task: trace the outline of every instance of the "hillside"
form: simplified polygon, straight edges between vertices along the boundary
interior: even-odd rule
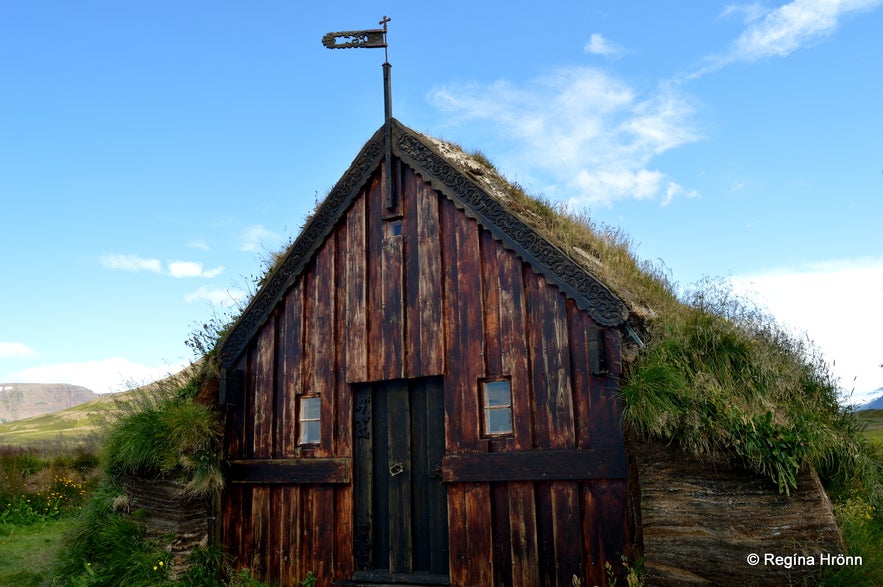
[[[57,411],[14,421],[0,423],[0,446],[40,446],[48,442],[78,445],[90,442],[100,431],[107,419],[116,415],[122,405],[147,398],[155,397],[178,382],[189,377],[192,372],[192,367],[188,367],[180,372],[157,382],[125,392],[105,394],[95,394],[91,392],[91,400]]]
[[[1,383],[0,388],[0,423],[15,421],[67,409],[96,399],[98,395],[84,387],[60,383],[46,384],[20,383]]]

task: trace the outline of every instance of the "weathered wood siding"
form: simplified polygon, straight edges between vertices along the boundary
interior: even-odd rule
[[[789,495],[781,494],[770,480],[722,460],[702,460],[685,455],[678,446],[640,441],[634,451],[641,491],[640,503],[645,561],[645,580],[648,585],[672,587],[726,585],[776,586],[814,584],[819,572],[828,565],[820,564],[821,554],[837,556],[845,551],[830,504],[816,474],[808,469],[798,475],[797,486]],[[763,564],[767,553],[782,557],[797,555],[814,557],[812,564]],[[760,556],[760,564],[751,565],[747,561],[750,554]]]
[[[605,561],[616,565],[631,541],[626,504],[625,455],[615,391],[620,369],[619,334],[613,330],[601,330],[566,297],[405,166],[396,166],[401,195],[399,207],[391,212],[384,207],[382,173],[376,173],[250,345],[234,370],[242,376],[242,391],[227,409],[226,458],[234,464],[223,510],[222,541],[240,565],[251,567],[259,577],[292,585],[312,570],[323,585],[350,578],[354,569],[352,459],[353,386],[360,383],[443,376],[447,496],[451,585],[573,585],[575,576],[585,585],[606,584]],[[479,380],[499,376],[511,377],[514,434],[491,440],[482,436]],[[298,399],[304,393],[321,397],[321,443],[313,446],[297,446]],[[529,463],[536,451],[554,451],[558,464],[551,474]],[[609,376],[598,376],[589,358],[600,337]],[[487,477],[490,471],[527,470],[520,476]],[[401,235],[395,235],[394,219],[401,219]],[[521,455],[517,464],[506,455]]]

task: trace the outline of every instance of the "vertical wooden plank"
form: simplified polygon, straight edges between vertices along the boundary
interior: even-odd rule
[[[364,191],[354,202],[347,215],[345,252],[346,282],[346,380],[352,382],[367,381],[367,328],[366,305],[367,301],[366,268],[367,250],[365,216],[366,197]]]
[[[430,570],[430,548],[432,540],[430,509],[432,504],[429,495],[431,482],[428,453],[430,442],[427,431],[427,396],[425,382],[421,380],[409,382],[410,413],[411,477],[412,486],[411,501],[413,510],[412,523],[413,536],[412,551],[412,570],[416,572]]]
[[[432,378],[425,381],[426,413],[426,460],[429,478],[425,498],[429,505],[428,510],[430,528],[429,533],[429,569],[431,573],[445,575],[448,571],[448,557],[449,551],[448,538],[446,486],[441,479],[440,469],[442,457],[445,455],[444,404],[443,388],[441,378]]]
[[[583,547],[581,529],[581,522],[578,481],[553,481],[550,488],[554,539],[555,547],[555,566],[557,577],[557,584],[563,587],[573,585],[574,576],[585,583],[585,570],[583,560]]]
[[[480,247],[482,283],[481,296],[484,321],[485,373],[490,376],[504,375],[503,350],[501,324],[501,313],[503,309],[500,303],[500,285],[501,277],[497,262],[498,244],[489,231],[482,229],[480,233]]]
[[[480,409],[477,390],[478,380],[483,374],[483,333],[481,307],[481,278],[477,224],[455,208],[452,202],[440,199],[440,212],[443,241],[445,340],[448,375],[445,379],[446,406],[446,443],[449,452],[474,452],[480,449],[479,436],[479,415]]]
[[[281,529],[277,521],[277,514],[281,505],[280,500],[280,487],[276,486],[267,486],[267,500],[269,513],[264,531],[266,537],[265,541],[266,545],[265,552],[266,577],[274,580],[279,577],[282,565],[282,557],[281,544],[282,540]]]
[[[455,483],[448,485],[447,492],[449,539],[450,556],[449,560],[450,570],[450,585],[473,585],[469,576],[470,567],[468,545],[468,523],[466,507],[466,484]]]
[[[326,457],[331,455],[330,449],[334,431],[334,351],[336,339],[334,329],[334,286],[336,275],[335,259],[336,255],[336,239],[328,238],[316,254],[312,270],[307,274],[306,285],[307,306],[305,315],[308,322],[307,336],[310,359],[306,362],[310,367],[307,372],[306,392],[318,394],[321,399],[321,441],[316,447],[314,453],[316,457]]]
[[[537,533],[539,572],[539,585],[545,586],[557,586],[557,575],[555,567],[555,546],[553,512],[551,493],[551,482],[538,482],[535,486]]]
[[[243,548],[245,541],[242,531],[245,524],[245,517],[246,511],[243,494],[245,488],[241,485],[228,485],[225,489],[223,499],[221,532],[222,536],[221,540],[226,552],[237,565],[243,560],[244,552]]]
[[[301,485],[298,493],[299,503],[299,512],[300,514],[298,528],[299,532],[298,542],[298,572],[301,579],[310,571],[316,572],[313,568],[314,558],[314,551],[316,547],[316,542],[314,534],[314,515],[312,495],[312,485]]]
[[[598,518],[599,540],[603,558],[615,568],[619,568],[621,564],[620,555],[627,553],[630,544],[627,509],[627,480],[598,480],[595,485],[598,502]]]
[[[242,399],[243,428],[242,453],[245,458],[253,458],[255,447],[255,401],[257,350],[254,345],[250,345],[246,353],[246,366],[244,371],[245,387]]]
[[[247,406],[246,397],[246,382],[245,375],[247,368],[247,352],[239,361],[231,371],[237,371],[242,374],[238,379],[238,385],[243,387],[237,390],[238,398],[238,403],[234,405],[228,405],[223,408],[225,417],[224,426],[224,453],[227,459],[245,458],[245,441]]]
[[[602,551],[601,544],[600,516],[598,500],[596,498],[596,487],[599,482],[598,480],[582,482],[581,496],[582,500],[582,537],[585,553],[585,560],[586,578],[589,585],[607,585],[607,578],[604,565],[606,559]]]
[[[271,567],[269,557],[270,544],[269,537],[271,521],[270,516],[270,487],[254,485],[252,489],[252,503],[251,516],[252,520],[250,541],[253,546],[252,556],[249,565],[260,577],[264,578]]]
[[[591,446],[593,432],[591,425],[593,415],[591,385],[592,378],[588,350],[588,336],[590,331],[596,327],[585,312],[580,311],[572,300],[567,300],[567,313],[574,411],[574,425],[576,436],[576,445],[580,448],[587,448]]]
[[[303,279],[299,278],[286,295],[284,309],[280,317],[280,342],[278,363],[280,364],[281,374],[278,388],[282,396],[282,408],[277,420],[277,435],[280,445],[279,453],[282,458],[292,458],[296,455],[297,441],[297,395],[303,392],[303,365],[305,350],[303,338],[304,305],[303,286]]]
[[[283,584],[293,584],[297,581],[294,569],[293,552],[294,552],[291,528],[297,524],[297,507],[291,503],[293,486],[280,486],[277,491],[277,499],[273,521],[278,538],[279,562],[279,581]]]
[[[390,561],[391,557],[390,530],[389,469],[390,465],[389,452],[389,408],[388,395],[383,388],[378,388],[372,395],[372,412],[371,416],[373,447],[372,458],[373,508],[373,528],[372,541],[374,558],[373,562],[374,568],[385,569],[391,569]]]
[[[493,522],[492,533],[494,576],[495,585],[500,586],[514,585],[513,578],[514,561],[513,556],[512,532],[510,516],[509,483],[493,483],[491,487],[492,518]]]
[[[444,486],[437,470],[444,454],[443,410],[440,379],[432,378],[410,382],[411,416],[412,496],[413,517],[412,521],[413,535],[413,571],[418,572],[430,572],[436,574],[446,574],[448,570],[447,550],[447,522]]]
[[[354,446],[353,462],[354,524],[352,545],[355,569],[363,571],[374,567],[374,558],[372,545],[374,512],[373,503],[373,470],[372,393],[369,385],[359,385],[355,389],[353,428]]]
[[[542,277],[531,272],[525,271],[529,299],[530,317],[530,356],[533,369],[533,393],[535,404],[535,416],[536,446],[541,449],[574,447],[574,429],[572,395],[571,395],[565,307],[563,295],[555,288],[548,285]]]
[[[278,313],[274,311],[257,335],[253,368],[254,389],[253,394],[253,455],[258,458],[270,458],[273,453],[273,440],[275,435],[274,422],[274,391],[276,326]]]
[[[467,485],[466,494],[466,513],[468,528],[468,535],[469,585],[494,585],[493,569],[493,533],[491,516],[490,483],[472,483]]]
[[[333,322],[334,342],[332,351],[333,357],[332,373],[333,377],[333,394],[332,403],[334,407],[331,415],[334,429],[330,450],[331,455],[337,457],[350,457],[352,449],[352,413],[353,401],[350,388],[346,381],[346,348],[344,342],[350,335],[346,327],[347,287],[346,254],[345,246],[347,241],[346,225],[339,225],[336,231],[336,242],[334,298]]]
[[[366,268],[367,356],[367,380],[377,381],[382,379],[385,371],[383,351],[385,311],[382,304],[383,296],[383,273],[381,260],[383,253],[383,210],[382,177],[378,173],[373,179],[369,190],[366,195],[365,220],[367,249],[365,259]]]
[[[509,508],[511,537],[510,541],[511,547],[512,585],[538,585],[540,580],[538,542],[534,489],[533,482],[515,482],[509,484]]]
[[[417,299],[418,303],[418,315],[416,321],[419,325],[420,368],[412,376],[428,376],[444,374],[444,344],[442,324],[442,294],[441,241],[439,231],[439,194],[410,171],[416,183],[414,199],[417,205],[416,216],[416,230],[418,277]]]
[[[388,222],[377,222],[382,224],[383,235],[380,261],[381,269],[381,296],[380,303],[382,310],[382,357],[381,368],[382,378],[388,380],[404,377],[404,296],[403,235],[394,235]]]
[[[420,338],[421,332],[420,266],[419,219],[418,190],[421,181],[411,169],[406,166],[401,171],[400,181],[401,193],[403,262],[404,268],[404,291],[406,297],[403,304],[404,314],[404,377],[414,378],[423,376],[422,360],[423,350]]]
[[[497,263],[499,270],[499,300],[501,349],[503,372],[510,375],[513,406],[513,450],[528,450],[534,447],[532,385],[529,366],[528,333],[525,304],[526,300],[524,283],[522,277],[522,262],[514,254],[504,249],[498,242],[497,247]]]
[[[311,558],[306,571],[312,571],[316,576],[327,580],[332,577],[334,566],[334,547],[335,539],[334,535],[337,530],[334,525],[334,511],[336,504],[334,498],[334,486],[318,484],[306,486],[310,496],[311,522],[310,533],[312,542],[311,547]]]
[[[334,486],[334,519],[333,523],[334,551],[332,580],[350,579],[354,570],[353,547],[353,522],[354,518],[353,505],[353,489],[351,485],[344,486]]]
[[[389,467],[387,472],[389,488],[389,567],[391,572],[412,573],[412,545],[411,541],[412,521],[411,479],[412,475],[410,410],[408,384],[406,380],[390,381],[384,386],[387,397],[388,418],[388,449]]]

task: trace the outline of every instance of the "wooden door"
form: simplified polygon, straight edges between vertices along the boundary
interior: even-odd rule
[[[355,389],[354,434],[355,529],[354,536],[355,578],[364,581],[406,580],[412,583],[447,584],[448,559],[447,503],[440,467],[444,451],[444,423],[442,378],[420,379],[387,381],[359,386]]]

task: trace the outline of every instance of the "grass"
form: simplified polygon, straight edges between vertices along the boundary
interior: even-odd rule
[[[59,519],[47,520],[25,526],[9,525],[0,525],[0,551],[4,552],[0,560],[0,587],[39,587],[51,585],[55,574],[54,565],[62,546],[64,534],[69,531],[75,522],[73,516]]]
[[[877,445],[883,447],[883,410],[864,410],[856,413],[857,417],[865,425],[864,432],[865,436],[872,442]]]

